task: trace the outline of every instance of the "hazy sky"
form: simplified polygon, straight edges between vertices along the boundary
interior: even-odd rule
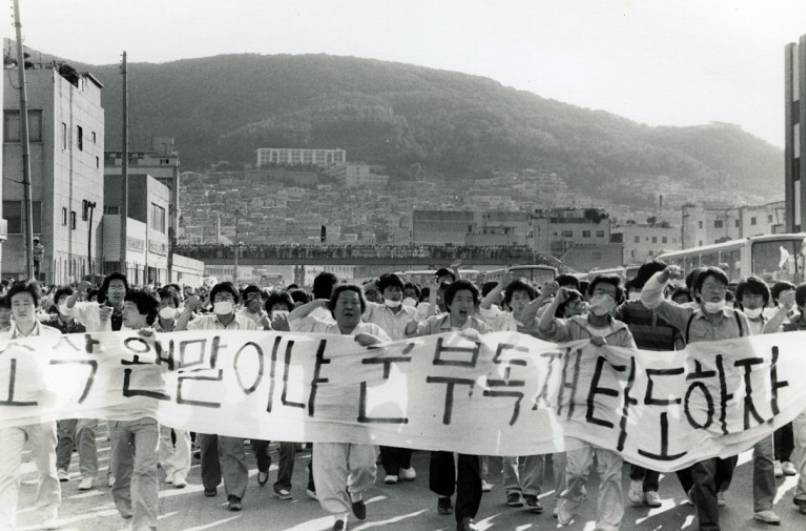
[[[647,124],[689,125],[717,121],[732,122],[778,146],[783,146],[783,46],[806,32],[806,0],[402,0],[398,1],[368,0],[21,0],[24,40],[29,46],[74,60],[96,64],[116,63],[125,48],[132,62],[158,62],[228,53],[321,53],[377,58],[483,75],[505,84],[576,105],[610,111]]]

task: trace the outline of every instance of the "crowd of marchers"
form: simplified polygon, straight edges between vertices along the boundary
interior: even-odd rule
[[[121,273],[108,274],[98,286],[85,281],[71,286],[40,287],[36,282],[3,282],[0,291],[0,344],[23,337],[124,330],[149,334],[185,330],[268,330],[350,335],[362,346],[451,331],[473,338],[492,331],[517,331],[550,341],[589,340],[594,346],[611,345],[658,351],[680,350],[690,343],[806,329],[806,286],[783,282],[770,286],[753,275],[732,288],[724,271],[715,267],[694,269],[683,278],[680,269],[655,261],[643,264],[636,277],[624,285],[620,277],[596,276],[587,283],[565,274],[539,287],[513,276],[480,286],[460,277],[457,268],[440,268],[429,286],[418,286],[391,272],[363,285],[342,283],[331,273],[318,274],[310,291],[291,284],[283,289],[266,289],[223,282],[206,289],[175,285],[132,287]],[[454,515],[457,531],[480,529],[476,521],[483,493],[491,490],[486,475],[493,466],[501,467],[506,505],[524,509],[525,523],[544,512],[540,498],[543,470],[550,462],[555,480],[551,514],[562,527],[572,524],[586,498],[586,481],[595,462],[600,480],[596,505],[596,530],[615,530],[620,528],[626,504],[660,507],[659,472],[630,465],[626,496],[622,486],[623,458],[617,451],[584,443],[564,453],[497,458],[432,450],[427,475],[439,515]],[[135,530],[158,529],[159,481],[185,488],[194,451],[200,460],[204,496],[216,497],[222,481],[229,511],[242,511],[249,478],[244,438],[188,432],[159,425],[152,410],[144,406],[141,418],[107,422],[111,441],[111,465],[104,481],[125,524]],[[57,529],[62,483],[71,479],[67,473],[72,454],[77,451],[80,471],[79,490],[93,490],[99,480],[96,441],[97,420],[73,419],[0,429],[0,529],[15,529],[23,450],[27,444],[40,477],[35,502],[44,528]],[[365,499],[376,480],[378,463],[383,467],[385,484],[417,480],[410,449],[342,443],[314,443],[305,491],[334,517],[333,530],[347,529],[351,518],[366,519]],[[793,502],[806,515],[806,409],[791,423],[780,428],[753,446],[753,520],[774,526],[782,522],[773,507],[779,477],[799,475]],[[716,530],[738,457],[705,459],[677,472],[679,483],[695,510],[700,531]],[[297,443],[279,442],[279,467],[272,493],[281,500],[292,500],[292,479]],[[251,439],[261,487],[269,482],[269,441]]]

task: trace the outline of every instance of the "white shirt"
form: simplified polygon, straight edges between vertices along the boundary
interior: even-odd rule
[[[382,341],[392,341],[387,333],[380,327],[373,323],[359,322],[358,324],[349,335],[354,336],[363,333],[372,335],[378,338]],[[338,325],[335,321],[331,323],[313,318],[313,329],[309,332],[316,333],[338,335],[343,335]]]
[[[51,337],[56,336],[61,336],[62,334],[58,329],[43,324],[36,319],[34,327],[29,334],[23,334],[19,329],[16,323],[12,323],[12,326],[6,330],[0,333],[0,340],[11,340],[19,338],[39,336]]]
[[[77,302],[72,308],[68,308],[65,315],[71,317],[86,327],[87,332],[99,332],[112,331],[111,316],[106,321],[102,322],[99,315],[99,311],[101,306],[98,302],[85,301],[83,302]]]
[[[218,315],[212,313],[201,315],[186,325],[188,330],[209,330],[213,329],[226,330],[258,330],[258,328],[252,320],[240,314],[236,313],[234,319],[226,326],[220,321]]]
[[[306,316],[298,319],[289,320],[289,324],[290,330],[295,332],[312,333],[315,331],[313,329],[316,325],[317,321],[335,325],[335,320],[328,308],[322,307],[317,307]]]
[[[487,309],[479,307],[477,314],[479,318],[492,329],[492,331],[518,331],[518,322],[516,321],[512,312],[503,311],[498,307],[494,305]]]
[[[381,328],[394,340],[404,339],[406,337],[405,332],[406,325],[410,322],[415,319],[416,310],[413,307],[401,306],[399,311],[395,312],[390,308],[384,304],[367,302],[367,309],[363,317],[364,322],[377,324]]]

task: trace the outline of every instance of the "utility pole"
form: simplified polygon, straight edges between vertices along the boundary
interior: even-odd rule
[[[26,276],[28,280],[34,279],[33,232],[33,213],[31,191],[29,141],[29,133],[26,84],[25,79],[25,60],[23,48],[20,16],[19,1],[14,0],[13,3],[17,45],[18,73],[19,90],[20,140],[22,151],[22,180],[24,199],[23,203],[25,226],[24,230],[25,238],[25,252]]]
[[[94,272],[92,250],[92,236],[93,218],[94,210],[96,206],[96,202],[91,202],[87,201],[85,207],[88,211],[88,246],[87,250],[88,262],[88,272],[91,277],[93,277],[93,283],[94,281]]]
[[[127,101],[128,97],[127,82],[127,54],[125,50],[122,55],[122,63],[121,67],[122,79],[122,157],[121,192],[120,227],[121,231],[120,238],[120,273],[127,275],[128,271],[127,262],[127,228],[128,206],[128,116]]]

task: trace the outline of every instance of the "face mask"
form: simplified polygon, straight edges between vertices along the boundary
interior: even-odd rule
[[[762,314],[762,308],[757,308],[755,309],[744,309],[744,312],[749,319],[753,319],[754,320],[759,318]]]
[[[641,296],[640,292],[635,291],[631,291],[628,295],[628,300],[631,301],[636,301],[640,300]]]
[[[410,297],[408,297],[403,299],[402,304],[404,306],[410,307],[414,307],[417,305],[416,300]]]
[[[401,306],[402,302],[398,300],[392,300],[386,299],[384,302],[387,307],[392,308],[397,308]]]
[[[232,301],[218,301],[220,302],[215,302],[213,306],[213,310],[216,315],[227,315],[232,313],[234,307]]]
[[[597,316],[605,316],[614,310],[616,306],[615,300],[610,295],[596,295],[590,299],[590,312]]]
[[[69,310],[66,304],[61,304],[63,305],[59,305],[58,309],[61,316],[68,316],[69,312]]]
[[[170,307],[163,307],[159,312],[159,316],[164,320],[174,320],[178,311],[174,308]]]
[[[710,313],[713,314],[718,313],[724,310],[726,304],[725,299],[717,302],[707,302],[703,303],[703,307],[706,313]]]

